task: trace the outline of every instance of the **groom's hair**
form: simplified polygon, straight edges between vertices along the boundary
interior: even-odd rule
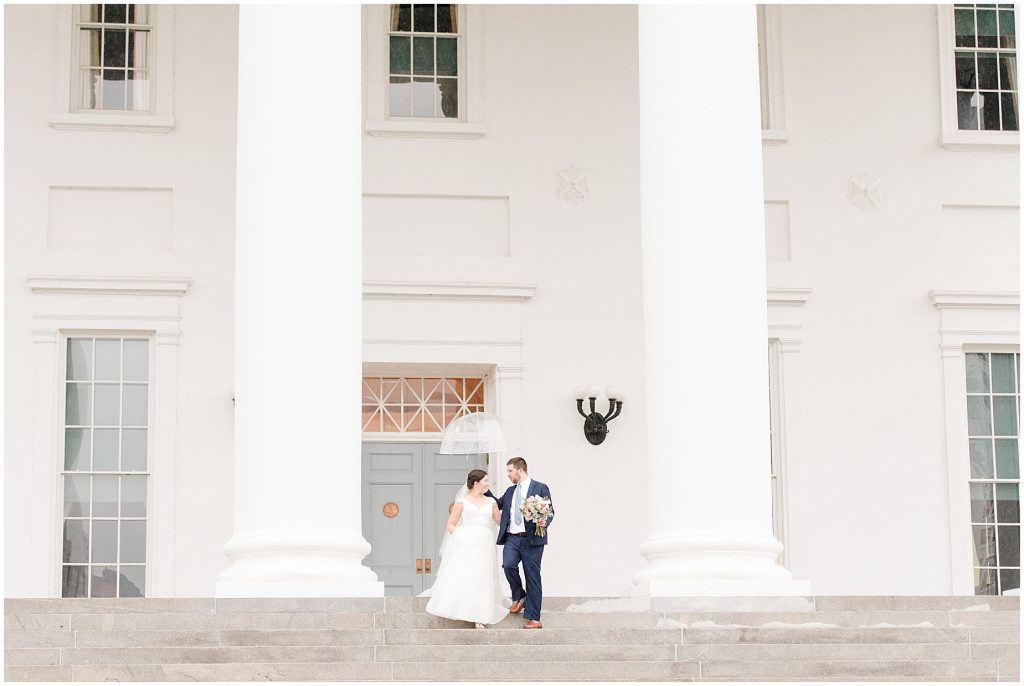
[[[480,481],[488,475],[484,470],[475,469],[470,471],[467,477],[467,488],[472,489],[474,485]]]
[[[524,472],[528,472],[527,466],[527,462],[521,457],[514,457],[508,460],[507,465],[511,465],[511,466]]]

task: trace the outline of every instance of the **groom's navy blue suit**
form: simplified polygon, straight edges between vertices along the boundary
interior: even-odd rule
[[[503,558],[503,567],[510,586],[513,602],[526,598],[524,613],[525,619],[539,621],[542,601],[541,564],[544,548],[547,544],[549,533],[542,537],[536,535],[536,526],[534,522],[524,520],[525,536],[519,536],[508,532],[513,513],[516,484],[508,488],[501,498],[496,497],[489,490],[486,494],[495,499],[501,511],[501,520],[496,544],[504,545]],[[534,495],[546,498],[551,501],[550,491],[547,485],[531,479],[527,493],[521,497],[523,501]],[[519,563],[522,562],[526,577],[525,592],[519,572]],[[554,517],[554,509],[552,500],[551,516],[548,521],[549,527]]]

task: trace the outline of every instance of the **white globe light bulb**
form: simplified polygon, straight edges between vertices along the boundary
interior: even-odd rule
[[[622,401],[623,397],[622,391],[618,388],[613,386],[609,386],[605,391],[606,398]]]
[[[586,396],[586,387],[583,385],[577,385],[573,390],[573,399],[584,399]]]
[[[600,396],[601,392],[600,387],[595,384],[589,384],[586,389],[587,398],[592,397],[596,398]]]

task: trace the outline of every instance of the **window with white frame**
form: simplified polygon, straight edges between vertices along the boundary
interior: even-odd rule
[[[363,431],[367,433],[440,433],[453,421],[459,417],[471,413],[484,411],[484,377],[404,377],[364,376],[362,386],[362,405]]]
[[[392,4],[390,8],[388,40],[388,90],[389,116],[452,119],[459,119],[460,89],[459,57],[460,53],[460,28],[458,4]]]
[[[971,521],[974,556],[974,588],[977,595],[1003,594],[1020,588],[1020,480],[1018,431],[1020,406],[1019,373],[1020,353],[970,352],[965,357],[970,470]]]
[[[123,4],[89,4],[76,7],[75,48],[73,53],[72,106],[75,111],[150,111],[150,40],[153,29],[149,5]]]
[[[150,392],[149,375],[150,340],[145,337],[69,336],[66,340],[66,360],[64,377],[63,468],[61,474],[63,491],[61,597],[144,597],[146,586],[147,510],[149,471],[148,445]]]
[[[1016,64],[1014,9],[1012,4],[955,4],[953,8],[954,17],[955,69],[955,92],[957,115],[958,130],[1018,131],[1018,84]]]

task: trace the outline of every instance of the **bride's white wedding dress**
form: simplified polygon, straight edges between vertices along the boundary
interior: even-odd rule
[[[506,598],[510,593],[502,572],[495,543],[496,529],[492,517],[493,501],[488,497],[483,505],[476,505],[464,496],[456,501],[462,503],[463,509],[459,524],[449,538],[425,609],[429,613],[446,618],[484,624],[496,624],[508,614]]]

